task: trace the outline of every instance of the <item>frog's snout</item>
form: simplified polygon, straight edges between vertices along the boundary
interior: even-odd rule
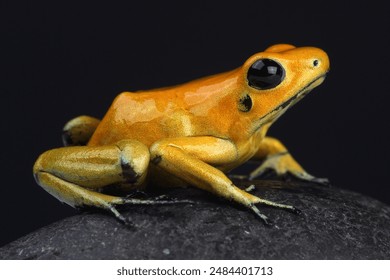
[[[329,58],[325,51],[322,50],[318,48],[310,48],[310,52],[312,53],[311,58],[311,66],[313,69],[317,69],[325,75],[329,72],[330,68],[330,63]]]
[[[315,71],[316,75],[325,75],[329,71],[330,65],[329,58],[326,52],[319,48],[313,47],[301,47],[299,48],[289,49],[282,54],[289,58],[288,59],[292,61],[293,64],[298,63],[302,69],[311,70]]]
[[[330,70],[329,62],[326,63],[328,64],[321,67],[320,66],[321,63],[323,63],[323,61],[321,61],[318,59],[314,59],[312,63],[313,64],[313,68],[323,68],[318,70],[320,70],[320,72],[322,72],[321,76],[323,76],[325,78]]]

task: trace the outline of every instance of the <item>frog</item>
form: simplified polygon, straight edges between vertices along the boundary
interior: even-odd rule
[[[323,82],[330,68],[329,56],[322,49],[314,47],[299,47],[289,44],[275,44],[249,57],[242,66],[229,71],[201,78],[175,86],[132,92],[122,92],[115,99],[102,119],[83,115],[70,120],[63,129],[64,147],[48,150],[39,156],[33,167],[33,174],[38,185],[62,202],[76,208],[92,207],[110,212],[122,223],[131,222],[117,210],[124,205],[148,205],[187,202],[191,200],[176,201],[163,196],[153,197],[140,197],[132,195],[134,191],[143,192],[148,186],[191,187],[200,189],[229,203],[233,202],[248,209],[266,224],[271,224],[271,220],[257,206],[267,205],[300,214],[299,209],[291,205],[278,203],[252,194],[250,190],[237,187],[227,173],[251,159],[262,163],[246,177],[250,180],[260,177],[270,169],[278,175],[289,174],[301,180],[319,182],[323,180],[308,174],[292,156],[280,140],[267,135],[270,126],[290,108]]]

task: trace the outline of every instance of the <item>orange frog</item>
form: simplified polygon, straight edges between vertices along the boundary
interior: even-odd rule
[[[126,204],[160,204],[177,202],[159,197],[152,199],[116,196],[119,190],[125,193],[143,189],[148,182],[158,186],[193,186],[242,205],[250,209],[267,224],[269,219],[254,205],[265,204],[296,212],[300,211],[293,206],[275,203],[253,195],[235,186],[225,173],[251,159],[263,160],[262,164],[248,176],[251,180],[270,168],[280,175],[287,173],[304,180],[322,182],[326,179],[317,179],[304,171],[277,139],[266,137],[266,133],[272,123],[314,88],[322,83],[329,69],[328,55],[320,49],[311,47],[296,47],[285,44],[278,44],[252,56],[240,67],[231,71],[203,78],[177,86],[133,93],[125,92],[117,96],[102,121],[84,115],[69,121],[64,128],[64,142],[66,147],[50,150],[42,154],[35,163],[33,170],[37,183],[58,199],[74,207],[96,207],[110,211],[122,222],[128,222],[117,210],[116,206]]]

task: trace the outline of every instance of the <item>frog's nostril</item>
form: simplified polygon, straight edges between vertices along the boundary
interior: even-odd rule
[[[316,58],[313,62],[313,66],[315,67],[319,65],[319,62]]]

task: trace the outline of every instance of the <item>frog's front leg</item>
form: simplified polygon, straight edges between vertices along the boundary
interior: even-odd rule
[[[250,209],[267,224],[270,223],[267,217],[259,211],[254,204],[260,203],[289,210],[293,212],[300,212],[292,206],[275,203],[252,195],[234,185],[223,172],[216,167],[221,166],[234,162],[238,157],[237,150],[234,144],[228,140],[212,137],[204,136],[206,137],[188,137],[174,138],[161,140],[152,145],[151,150],[151,161],[159,167],[173,175],[194,186],[212,193],[223,198],[234,201]]]
[[[278,176],[282,176],[289,173],[297,178],[302,180],[314,182],[322,184],[329,184],[328,179],[324,178],[317,178],[311,175],[305,171],[302,167],[291,155],[283,144],[278,140],[274,138],[269,137],[265,137],[261,143],[260,147],[255,155],[252,159],[259,160],[263,161],[261,165],[256,169],[250,173],[249,178],[251,180],[266,173],[267,170],[273,170]]]
[[[100,192],[107,186],[115,184],[126,184],[136,188],[142,185],[145,178],[149,162],[150,156],[148,148],[143,144],[137,141],[131,140],[124,140],[112,145],[96,147],[81,146],[60,148],[51,150],[44,153],[39,157],[34,166],[33,171],[37,183],[47,191],[61,201],[75,208],[87,206],[101,208],[112,212],[122,222],[127,223],[126,219],[116,210],[115,206],[123,204],[158,204],[175,203],[175,201],[155,200],[151,199],[147,200],[119,197],[105,194]]]

